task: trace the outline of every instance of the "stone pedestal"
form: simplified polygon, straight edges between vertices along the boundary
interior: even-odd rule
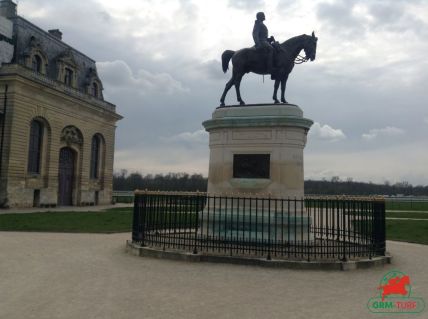
[[[206,228],[210,234],[228,238],[235,238],[239,232],[242,238],[255,239],[284,240],[291,241],[313,239],[309,234],[310,220],[304,213],[303,205],[292,211],[278,213],[268,201],[256,204],[248,205],[252,198],[304,199],[304,181],[303,150],[306,143],[307,133],[313,122],[303,117],[303,112],[298,106],[289,104],[266,104],[262,105],[233,106],[217,108],[210,119],[202,124],[209,133],[210,159],[209,163],[208,192],[211,195],[230,197],[241,197],[239,207],[246,207],[245,211],[237,211],[228,204],[217,205],[215,211],[211,213],[213,223]],[[263,217],[256,214],[263,211]]]
[[[302,198],[304,194],[303,150],[306,143],[307,133],[313,122],[303,117],[303,112],[298,106],[290,104],[261,104],[256,105],[225,107],[217,108],[214,112],[211,120],[206,121],[202,124],[209,133],[210,159],[209,164],[208,193],[225,195],[235,193],[243,193],[280,198]]]

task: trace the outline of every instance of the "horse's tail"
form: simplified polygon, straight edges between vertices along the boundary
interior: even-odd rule
[[[229,62],[233,55],[234,55],[235,51],[229,50],[227,50],[223,52],[222,57],[222,68],[224,73],[226,73],[228,69]]]

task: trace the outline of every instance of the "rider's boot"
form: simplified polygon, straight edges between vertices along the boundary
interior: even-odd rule
[[[267,57],[267,71],[268,75],[270,72],[271,76],[272,81],[273,80],[276,78],[276,74],[278,70],[278,69],[273,66],[273,54],[275,53],[271,49]]]

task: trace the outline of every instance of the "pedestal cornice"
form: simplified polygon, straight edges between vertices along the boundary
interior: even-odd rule
[[[207,132],[219,128],[235,128],[258,127],[300,127],[309,130],[313,123],[313,121],[303,117],[303,112],[298,106],[290,104],[283,104],[279,105],[273,104],[255,104],[257,105],[243,106],[218,107],[214,112],[211,119],[202,123]]]

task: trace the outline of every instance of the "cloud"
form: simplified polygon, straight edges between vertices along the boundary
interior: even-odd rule
[[[104,84],[104,98],[117,105],[117,112],[125,117],[117,124],[115,169],[144,170],[148,173],[189,170],[207,173],[209,149],[203,135],[201,123],[210,117],[232,72],[223,75],[219,59],[225,49],[237,49],[253,45],[251,33],[256,11],[266,11],[268,30],[280,41],[302,33],[309,34],[314,28],[319,39],[317,57],[314,62],[296,66],[287,83],[286,99],[301,106],[307,117],[316,121],[310,132],[313,142],[309,141],[306,154],[318,153],[324,155],[323,161],[316,160],[306,168],[316,176],[351,176],[358,180],[368,180],[382,175],[391,180],[403,177],[413,183],[420,181],[426,185],[426,164],[428,157],[425,138],[428,124],[413,125],[427,117],[426,104],[427,99],[428,63],[425,55],[428,50],[428,0],[328,0],[306,1],[297,0],[255,1],[233,0],[207,1],[183,0],[146,1],[86,0],[77,6],[74,0],[20,0],[18,12],[44,30],[59,28],[64,32],[64,42],[99,62],[99,74]],[[245,76],[241,84],[241,94],[247,103],[271,103],[273,81],[250,73]],[[418,142],[408,153],[419,152],[420,165],[409,165],[390,156],[381,157],[392,148],[400,149],[414,142]],[[388,139],[382,131],[391,123],[406,133]],[[232,105],[236,100],[235,91],[231,89],[225,102]],[[381,158],[375,162],[368,161],[377,151]],[[395,160],[394,167],[386,168]],[[349,164],[352,158],[360,159]]]
[[[198,77],[203,76],[203,73],[204,74],[209,78],[213,80],[220,80],[224,81],[224,75],[222,71],[221,61],[217,60],[209,60],[211,61],[207,61],[200,64],[196,67],[197,75]]]
[[[229,6],[232,7],[249,11],[254,11],[254,10],[258,11],[262,11],[262,10],[264,6],[264,1],[262,0],[229,0]]]
[[[392,32],[403,32],[408,30],[414,32],[414,34],[423,36],[427,34],[427,24],[419,18],[408,12],[409,3],[397,1],[392,3],[383,1],[385,2],[373,2],[368,5],[368,13],[370,16],[370,25],[375,28],[380,28]],[[417,5],[417,2],[412,3]]]
[[[362,134],[362,138],[365,140],[373,140],[379,137],[391,137],[403,135],[405,132],[403,129],[395,127],[387,126],[387,127],[379,129],[372,129],[367,133]]]
[[[194,132],[187,132],[179,133],[179,134],[168,137],[163,137],[162,140],[169,142],[174,142],[195,143],[203,143],[207,145],[208,141],[208,134],[205,130],[201,129]]]
[[[168,148],[163,145],[160,144],[156,145],[143,145],[137,148],[131,148],[115,151],[115,157],[116,169],[120,169],[125,168],[129,171],[136,171],[145,174],[178,172],[195,173],[199,173],[207,176],[208,170],[208,153],[205,149],[209,146],[192,148],[184,147],[179,144],[168,144]]]
[[[427,24],[421,19],[415,16],[411,9],[414,8],[418,9],[419,1],[414,1],[411,3],[404,1],[384,1],[380,0],[376,1],[360,0],[337,0],[332,2],[322,2],[318,4],[316,12],[317,16],[330,31],[334,30],[336,34],[340,34],[346,36],[359,37],[368,35],[368,31],[381,30],[392,32],[397,32],[412,31],[415,35],[427,36]]]
[[[428,155],[426,151],[426,141],[419,142],[413,143],[399,144],[386,148],[379,147],[375,149],[363,151],[359,149],[351,150],[344,152],[339,151],[329,152],[322,150],[315,152],[305,152],[305,179],[320,179],[324,178],[329,179],[334,176],[340,176],[341,180],[347,177],[351,177],[359,181],[371,181],[377,183],[383,183],[386,179],[393,183],[405,180],[410,181],[414,184],[427,185],[428,173],[426,169],[426,164],[428,160]]]
[[[346,136],[341,129],[335,129],[328,125],[325,125],[321,126],[319,122],[315,122],[311,128],[309,132],[310,135],[316,138],[333,142],[341,140],[346,139]]]
[[[171,94],[179,92],[186,92],[189,90],[182,86],[182,83],[176,80],[168,73],[152,73],[143,69],[137,71],[136,75],[134,75],[131,69],[126,62],[119,60],[115,60],[117,61],[99,62],[97,64],[101,79],[103,80],[104,84],[116,88],[114,89],[123,88],[140,90],[140,93],[145,94],[151,92],[162,92],[167,94]]]
[[[339,0],[340,1],[328,2],[323,2],[319,4],[316,9],[316,14],[318,19],[323,22],[331,30],[335,30],[335,33],[341,33],[346,35],[359,36],[365,33],[364,18],[355,10],[355,1],[351,1]]]

